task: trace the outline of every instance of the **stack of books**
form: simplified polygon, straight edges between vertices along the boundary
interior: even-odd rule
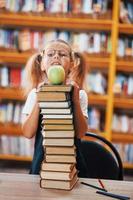
[[[41,114],[43,115],[42,120],[42,128],[43,144],[45,153],[45,157],[42,163],[40,174],[41,178],[40,185],[43,188],[50,188],[70,190],[72,189],[78,180],[77,175],[77,171],[75,166],[76,162],[76,153],[74,143],[74,136],[75,130],[74,132],[73,116],[72,103],[71,98],[72,86],[68,85],[43,85],[37,93],[39,105],[41,110]]]

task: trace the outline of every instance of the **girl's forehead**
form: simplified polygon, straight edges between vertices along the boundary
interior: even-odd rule
[[[47,45],[45,48],[45,50],[49,49],[60,50],[64,50],[71,51],[70,47],[66,44],[65,43],[57,42],[53,42],[48,44]]]

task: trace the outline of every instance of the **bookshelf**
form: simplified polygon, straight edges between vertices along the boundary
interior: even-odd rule
[[[114,109],[116,108],[133,109],[133,102],[131,98],[125,97],[116,97],[113,92],[113,86],[117,71],[120,71],[128,73],[132,73],[133,71],[132,62],[128,60],[122,59],[117,58],[117,45],[119,34],[129,34],[129,35],[133,33],[133,24],[121,24],[119,21],[119,14],[120,0],[113,0],[112,17],[95,19],[89,16],[80,14],[75,15],[71,13],[65,14],[48,14],[22,13],[16,13],[4,12],[4,11],[0,13],[0,27],[3,28],[9,27],[12,28],[29,28],[37,30],[46,30],[58,28],[59,29],[72,31],[74,30],[79,32],[95,30],[93,31],[108,31],[111,35],[111,39],[112,49],[111,54],[105,56],[101,54],[97,55],[92,53],[93,54],[85,54],[87,66],[91,69],[98,67],[99,70],[106,69],[108,74],[108,83],[107,94],[104,95],[88,94],[89,102],[90,106],[91,105],[105,106],[105,131],[98,131],[98,133],[104,135],[108,139],[113,142],[122,142],[133,143],[133,135],[131,134],[128,135],[120,133],[114,133],[112,130],[112,120]],[[25,64],[27,60],[32,53],[30,52],[19,52],[8,50],[3,52],[0,48],[0,64],[4,63],[8,63]],[[22,92],[20,88],[13,89],[9,88],[0,88],[0,98],[3,99],[18,100],[23,101]],[[14,135],[21,135],[21,130],[20,126],[14,127],[11,123],[6,126],[0,124],[0,135],[3,133],[10,135],[10,131]],[[128,168],[133,168],[133,164],[126,163],[124,166]],[[15,155],[14,157],[7,155],[8,159],[12,159],[19,160]],[[6,159],[6,156],[0,155],[0,159]],[[21,156],[20,160],[25,160],[28,158],[22,157]]]

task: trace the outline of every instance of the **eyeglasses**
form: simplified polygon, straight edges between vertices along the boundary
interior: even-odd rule
[[[52,49],[48,50],[45,50],[47,51],[43,50],[43,55],[45,55],[50,58],[51,57],[55,56],[56,53],[58,53],[58,56],[62,58],[70,58],[70,52],[63,50],[57,50]]]

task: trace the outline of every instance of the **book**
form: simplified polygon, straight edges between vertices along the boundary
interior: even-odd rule
[[[43,102],[48,101],[52,102],[51,101],[57,102],[60,101],[65,101],[70,100],[70,94],[69,93],[59,92],[38,92],[37,95],[38,101],[45,101]]]
[[[74,166],[74,164],[59,163],[49,163],[43,162],[41,166],[41,170],[45,171],[49,171],[62,172],[71,172]]]
[[[45,130],[43,131],[48,130],[73,130],[74,129],[74,125],[72,124],[66,124],[62,125],[58,124],[49,124],[51,125],[47,124],[45,124],[42,126],[42,130]],[[56,134],[54,134],[54,137],[56,137]],[[61,138],[63,135],[64,134],[61,134]]]
[[[75,174],[74,178],[72,180],[68,181],[53,180],[49,180],[41,179],[40,182],[40,187],[43,188],[47,188],[60,189],[67,190],[71,190],[77,182],[78,180],[77,174]]]
[[[61,124],[59,125],[64,124],[73,124],[73,119],[43,119],[42,122],[42,124]]]
[[[39,107],[42,108],[69,108],[71,106],[71,102],[69,101],[64,102],[66,101],[63,102],[50,102],[44,101],[46,102],[39,102]]]
[[[44,138],[73,138],[75,134],[74,130],[59,130],[57,131],[53,129],[54,130],[42,130],[42,134]]]
[[[44,116],[43,114],[43,119],[73,119],[73,114],[57,114],[59,115],[55,114],[49,114],[47,115],[46,113]]]
[[[72,110],[71,108],[56,108],[58,109],[54,108],[45,108],[43,109],[43,107],[41,110],[41,114],[71,114]]]
[[[40,173],[40,177],[43,179],[58,180],[64,180],[69,181],[67,180],[72,180],[77,171],[75,167],[73,167],[72,171],[68,172],[62,172],[58,171],[60,172],[55,171],[57,172],[53,171],[45,171],[41,170]]]
[[[44,86],[40,87],[39,91],[42,92],[42,91],[45,92],[71,92],[72,90],[72,85],[42,85]]]
[[[47,155],[46,153],[45,158],[46,162],[55,163],[76,163],[76,155]]]
[[[75,155],[76,149],[76,147],[75,146],[69,147],[60,147],[54,146],[50,147],[48,145],[45,149],[46,154],[49,155],[60,155],[58,154],[63,155]]]
[[[74,144],[74,139],[72,138],[66,138],[68,139],[64,138],[57,138],[59,139],[55,138],[54,139],[52,138],[47,138],[43,139],[43,145],[48,146],[73,146]]]

